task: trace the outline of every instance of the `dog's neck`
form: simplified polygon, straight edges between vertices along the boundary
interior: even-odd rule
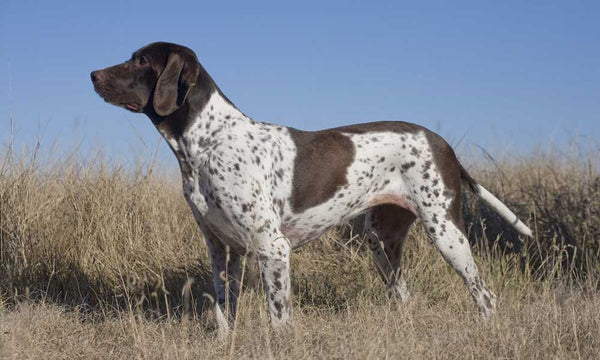
[[[154,114],[147,114],[153,122],[159,132],[167,142],[178,159],[184,177],[194,169],[201,167],[202,157],[208,154],[219,145],[255,123],[252,119],[246,116],[232,103],[227,98],[216,86],[210,94],[192,91],[182,106],[173,113],[165,117],[159,117]]]
[[[198,154],[207,154],[219,144],[232,138],[239,131],[255,124],[253,120],[246,116],[225,96],[205,69],[200,64],[200,70],[196,83],[189,91],[182,105],[173,113],[166,116],[160,116],[151,107],[145,112],[160,133],[165,139],[177,157],[184,177],[201,164],[194,163],[200,160]]]
[[[166,116],[162,116],[157,114],[152,106],[148,107],[145,112],[161,134],[167,141],[175,151],[177,147],[176,144],[181,142],[183,134],[193,126],[197,121],[208,122],[211,120],[220,121],[216,117],[217,113],[226,113],[230,115],[237,113],[241,114],[230,100],[224,95],[211,77],[201,64],[198,63],[199,71],[195,84],[190,89],[182,105],[172,113]],[[212,115],[213,119],[208,118],[204,115],[208,116]]]

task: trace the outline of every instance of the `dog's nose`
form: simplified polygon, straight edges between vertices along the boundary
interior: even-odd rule
[[[100,71],[94,71],[90,73],[91,79],[91,80],[94,84],[95,83],[103,77],[103,73]]]

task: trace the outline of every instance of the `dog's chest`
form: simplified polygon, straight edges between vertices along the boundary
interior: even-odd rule
[[[207,189],[204,179],[197,176],[191,176],[184,184],[184,195],[193,213],[196,220],[203,231],[209,230],[213,233],[220,239],[232,247],[245,247],[245,242],[239,228],[235,227],[223,209],[229,205],[225,204],[217,204],[212,190]]]
[[[225,242],[231,245],[247,246],[251,239],[250,234],[259,233],[265,224],[279,226],[280,218],[290,212],[288,201],[292,186],[293,162],[295,151],[293,143],[289,137],[285,128],[271,124],[257,123],[240,116],[208,112],[197,120],[196,124],[185,134],[177,155],[182,166],[182,175],[184,179],[184,194],[198,222],[209,229]]]

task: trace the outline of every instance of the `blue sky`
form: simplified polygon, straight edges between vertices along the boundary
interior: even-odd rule
[[[315,129],[376,120],[401,120],[415,122],[440,132],[451,144],[477,144],[496,152],[503,151],[527,153],[537,146],[554,143],[564,147],[573,137],[598,144],[600,129],[600,2],[562,1],[429,1],[411,2],[341,1],[255,2],[213,1],[173,2],[159,1],[129,2],[19,1],[3,0],[0,19],[0,143],[7,144],[10,108],[15,119],[17,144],[31,143],[40,135],[44,146],[56,143],[59,152],[68,152],[80,142],[82,152],[103,147],[110,158],[130,161],[139,156],[151,158],[159,136],[147,118],[104,103],[94,92],[88,76],[90,71],[126,60],[134,50],[152,41],[172,41],[191,47],[224,92],[241,110],[253,118],[305,129]],[[176,162],[163,143],[159,159],[170,166]]]

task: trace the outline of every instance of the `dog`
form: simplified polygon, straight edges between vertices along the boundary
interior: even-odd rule
[[[242,113],[222,92],[188,47],[158,41],[135,51],[127,62],[90,73],[94,89],[105,101],[133,112],[147,115],[172,149],[179,163],[185,197],[203,234],[210,254],[216,297],[215,311],[221,331],[226,333],[235,312],[240,283],[240,257],[249,252],[258,257],[272,327],[279,328],[290,322],[290,251],[314,239],[331,227],[366,212],[367,239],[380,273],[392,297],[405,302],[409,296],[400,266],[403,242],[410,227],[417,218],[422,221],[429,237],[444,258],[461,277],[483,316],[488,318],[496,308],[496,297],[480,277],[466,237],[461,211],[461,191],[464,187],[475,194],[508,221],[521,234],[532,237],[531,230],[500,201],[472,178],[459,162],[451,146],[438,135],[419,125],[403,122],[373,122],[311,132],[254,120]]]

